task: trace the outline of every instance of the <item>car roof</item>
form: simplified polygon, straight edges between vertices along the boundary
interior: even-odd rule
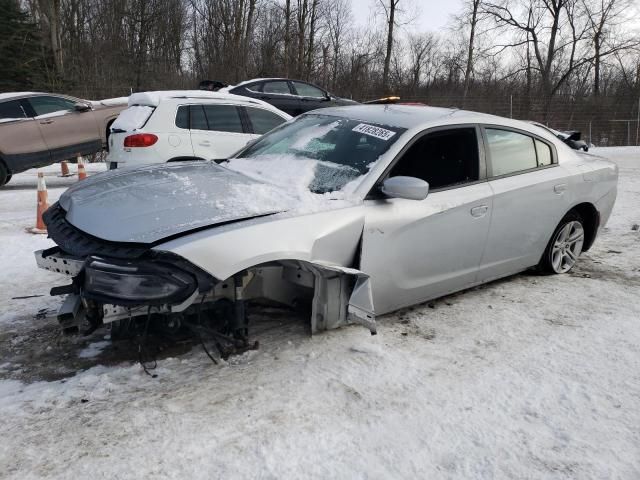
[[[176,90],[174,91],[154,91],[134,93],[129,97],[128,106],[145,106],[156,107],[163,103],[169,102],[186,104],[201,103],[231,103],[236,105],[260,107],[272,111],[285,118],[289,119],[291,116],[268,103],[261,100],[223,92],[216,92],[200,90]]]
[[[484,113],[447,108],[418,105],[386,104],[360,104],[360,105],[337,107],[330,107],[305,113],[304,115],[317,114],[343,117],[391,126],[409,129],[428,126],[435,123],[449,124],[464,123],[474,123],[497,124],[535,132],[539,129],[525,122]]]
[[[130,96],[128,102],[129,106],[139,105],[146,106],[157,106],[162,102],[170,100],[193,101],[201,101],[205,100],[216,101],[222,101],[238,103],[263,105],[266,103],[259,100],[223,92],[216,92],[201,90],[176,90],[174,91],[153,91],[134,93]]]
[[[52,95],[68,97],[67,95],[54,93],[36,92],[9,92],[5,93],[0,93],[0,101],[36,96],[45,95]]]

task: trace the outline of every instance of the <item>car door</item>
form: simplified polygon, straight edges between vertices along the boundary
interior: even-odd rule
[[[208,160],[213,159],[225,159],[247,144],[251,140],[251,136],[246,130],[241,118],[240,107],[226,104],[206,104],[202,105],[191,105],[190,132],[194,155]]]
[[[38,124],[43,137],[51,156],[51,161],[55,162],[81,155],[85,155],[97,152],[102,149],[102,142],[98,126],[91,108],[84,111],[79,111],[75,109],[76,102],[68,98],[48,95],[42,95],[28,98],[35,119]]]
[[[489,182],[494,198],[490,232],[479,275],[480,281],[487,281],[517,272],[537,264],[555,228],[568,209],[566,172],[557,163],[555,147],[543,139],[527,132],[500,126],[485,126],[483,130],[486,152]]]
[[[300,108],[303,113],[312,110],[329,106],[329,98],[326,92],[315,86],[301,81],[291,81],[296,93],[300,99]]]
[[[293,116],[296,116],[303,112],[300,100],[291,89],[289,81],[285,80],[272,80],[270,81],[266,81],[262,84],[261,95],[258,97],[279,109]]]
[[[0,150],[10,172],[19,172],[37,166],[46,165],[49,161],[50,157],[48,149],[41,134],[37,121],[27,115],[28,105],[25,100],[8,100],[0,103],[0,146]]]
[[[371,276],[375,311],[379,314],[424,301],[473,285],[484,250],[489,227],[492,204],[492,191],[486,181],[483,152],[479,147],[479,129],[474,126],[460,126],[430,131],[422,135],[406,148],[382,179],[400,175],[420,178],[429,182],[432,188],[425,200],[412,200],[397,198],[375,198],[365,200],[365,222],[360,269]]]

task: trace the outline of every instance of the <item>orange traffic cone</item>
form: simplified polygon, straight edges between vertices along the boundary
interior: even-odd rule
[[[48,199],[48,195],[43,172],[38,172],[37,197],[37,211],[36,226],[28,231],[32,233],[37,234],[47,234],[47,229],[42,217],[43,213],[49,208]]]
[[[85,179],[87,176],[84,164],[83,158],[80,156],[77,157],[77,161],[78,179],[79,181]]]
[[[71,176],[71,173],[70,173],[67,161],[62,161],[60,165],[61,165],[61,177],[67,177]]]

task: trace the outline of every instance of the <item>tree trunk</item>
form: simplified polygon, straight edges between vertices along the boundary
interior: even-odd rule
[[[384,63],[382,85],[384,93],[386,94],[390,93],[388,82],[393,43],[393,35],[395,23],[395,12],[397,4],[400,0],[389,0],[388,25],[386,53]]]
[[[601,32],[597,32],[594,38],[594,87],[593,92],[596,97],[600,95],[600,79],[601,59],[600,55],[601,41]]]
[[[473,61],[475,33],[477,18],[477,14],[480,0],[473,0],[472,13],[470,24],[471,25],[467,54],[467,60],[464,79],[463,102],[463,107],[466,100],[469,89],[473,68]]]
[[[289,77],[290,73],[290,61],[291,39],[290,35],[291,11],[291,0],[286,0],[285,5],[285,21],[284,44],[284,65],[285,69],[284,74],[285,77]]]

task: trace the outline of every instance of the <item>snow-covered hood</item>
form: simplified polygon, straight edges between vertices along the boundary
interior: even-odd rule
[[[59,203],[66,212],[66,220],[80,230],[95,237],[110,241],[125,242],[153,243],[179,234],[214,225],[282,212],[296,208],[299,199],[274,185],[267,184],[230,170],[214,163],[201,162],[182,162],[158,166],[154,165],[140,168],[125,168],[90,177],[67,190],[60,198]]]

